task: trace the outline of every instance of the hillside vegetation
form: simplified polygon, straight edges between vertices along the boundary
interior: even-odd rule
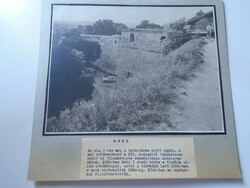
[[[61,111],[59,116],[50,118],[47,125],[47,131],[54,132],[90,132],[101,131],[105,132],[110,131],[114,132],[119,131],[167,131],[176,130],[172,122],[169,111],[174,108],[181,108],[178,101],[179,97],[176,89],[182,86],[184,81],[195,75],[196,71],[203,62],[202,46],[206,43],[201,39],[193,39],[188,41],[183,42],[184,44],[169,52],[165,55],[154,53],[144,52],[144,51],[121,48],[112,54],[103,51],[100,59],[95,62],[103,65],[108,64],[117,76],[116,83],[103,83],[100,77],[95,78],[94,88],[91,100],[87,101],[85,99],[81,99],[74,103],[73,107]]]

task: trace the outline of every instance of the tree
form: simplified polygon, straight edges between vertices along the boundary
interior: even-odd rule
[[[59,46],[53,48],[52,53],[51,61],[49,93],[49,101],[48,118],[59,115],[65,108],[71,108],[76,101],[81,98],[85,98],[86,100],[90,100],[94,87],[93,88],[94,78],[92,77],[86,77],[82,78],[81,75],[84,68],[91,66],[93,62],[100,58],[101,51],[99,43],[88,41],[81,39],[79,34],[76,29],[71,29],[66,35],[62,42]]]
[[[113,21],[108,19],[103,19],[105,20],[98,20],[98,21],[94,23],[93,28],[94,26],[94,34],[99,35],[114,35],[116,30],[115,29]]]
[[[196,17],[202,16],[204,13],[201,9],[200,11],[196,13]]]
[[[186,25],[186,20],[183,18],[171,24],[170,23],[170,28],[167,32],[167,40],[164,40],[163,43],[163,48],[162,50],[165,55],[166,55],[172,50],[174,50],[181,46],[185,43],[189,41],[191,38],[191,34],[188,32],[186,30],[184,26]]]
[[[122,30],[127,28],[127,26],[121,23],[114,23],[112,20],[108,19],[103,19],[105,20],[100,20],[96,21],[93,25],[86,25],[83,32],[84,34],[99,35],[114,35],[116,34],[121,35]]]
[[[136,26],[136,28],[148,28],[149,22],[149,20],[145,20],[141,21],[140,25]]]
[[[86,25],[84,28],[84,33],[87,34],[94,34],[94,27],[91,25]]]
[[[127,26],[121,23],[114,23],[115,30],[116,30],[115,34],[121,35],[121,33],[123,29],[127,29]]]
[[[77,28],[73,28],[69,30],[65,35],[65,37],[70,38],[74,38],[72,37],[76,38],[74,37],[79,38],[80,34],[81,34],[79,30]]]
[[[100,58],[101,50],[100,46],[97,42],[93,42],[85,40],[80,37],[80,35],[76,36],[77,35],[73,35],[73,36],[65,38],[62,43],[62,45],[64,45],[72,51],[74,49],[83,53],[84,55],[84,60],[80,63],[85,63],[85,66],[88,66],[93,62]]]
[[[151,23],[149,23],[149,20],[142,20],[140,24],[141,25],[137,25],[136,28],[140,28],[151,29],[162,29],[163,27],[157,24]]]
[[[78,31],[81,35],[84,31],[84,26],[80,25],[78,25],[77,28]]]

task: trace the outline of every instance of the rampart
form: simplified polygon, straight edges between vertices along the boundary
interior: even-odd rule
[[[82,34],[81,37],[86,40],[98,42],[100,44],[101,48],[105,48],[114,49],[119,47],[126,48],[136,49],[153,52],[161,52],[162,45],[162,41],[166,39],[167,37],[165,30],[161,29],[127,29],[122,31],[121,35],[114,35],[110,36],[100,35],[88,35]]]

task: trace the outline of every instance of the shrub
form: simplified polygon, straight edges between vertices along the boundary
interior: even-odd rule
[[[168,36],[166,40],[164,41],[163,46],[162,52],[166,55],[171,51],[176,49],[181,46],[185,43],[191,39],[191,34],[187,32],[184,26],[186,25],[186,21],[183,19],[180,20],[175,22],[176,23],[171,24],[169,29],[167,32],[167,36]]]
[[[91,103],[84,100],[80,100],[80,101],[75,103],[71,109],[66,109],[60,112],[59,118],[57,118],[53,117],[48,119],[47,126],[47,131],[60,132],[93,132],[97,131],[96,122],[96,114],[95,105]]]
[[[175,51],[171,52],[167,57],[168,61],[169,61],[172,77],[183,80],[187,80],[193,75],[194,75],[195,70],[200,68],[200,64],[203,63],[203,54],[202,49],[201,47],[207,43],[203,40],[201,39],[193,39],[183,45]],[[175,52],[178,51],[178,53]]]

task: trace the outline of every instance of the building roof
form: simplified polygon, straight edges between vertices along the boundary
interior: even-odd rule
[[[210,12],[205,13],[202,15],[194,17],[188,20],[187,23],[188,25],[196,23],[196,22],[205,17],[209,16],[213,16],[213,11],[208,11]]]

